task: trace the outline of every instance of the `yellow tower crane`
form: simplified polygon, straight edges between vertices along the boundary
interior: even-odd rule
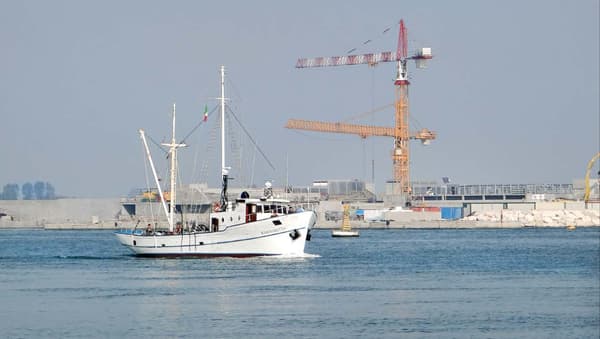
[[[600,157],[600,152],[599,152],[594,156],[593,156],[589,162],[588,162],[585,175],[585,183],[584,202],[587,204],[590,200],[591,192],[590,177],[590,173],[595,161],[597,161]]]

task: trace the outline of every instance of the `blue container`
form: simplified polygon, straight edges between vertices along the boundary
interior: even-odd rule
[[[461,207],[441,207],[440,212],[441,210],[441,218],[447,220],[452,220],[459,219],[463,218],[463,208]]]

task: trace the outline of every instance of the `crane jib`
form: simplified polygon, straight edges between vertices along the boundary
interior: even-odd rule
[[[393,52],[382,52],[380,53],[374,53],[359,55],[338,56],[330,57],[302,58],[297,60],[296,68],[321,67],[363,64],[376,64],[382,62],[390,62],[397,61]]]

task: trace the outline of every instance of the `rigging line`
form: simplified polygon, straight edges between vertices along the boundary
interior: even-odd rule
[[[361,45],[353,48],[347,51],[346,54],[351,54],[351,53],[359,51],[368,45],[378,41],[379,40],[390,31],[393,26],[394,25],[388,25],[382,32],[375,37],[368,39],[361,43]]]
[[[156,146],[168,156],[169,152],[168,150],[159,143],[154,140],[150,135],[146,134],[146,136],[151,142],[152,143]]]
[[[180,143],[185,143],[185,142],[189,136],[190,137],[201,125],[205,123],[204,119],[203,121],[202,119],[181,141]],[[209,117],[217,110],[218,106],[216,106],[208,113],[208,117]]]
[[[193,167],[192,170],[190,177],[191,178],[191,182],[194,182],[196,178],[198,159],[198,157],[199,147],[197,147],[194,153]]]
[[[319,134],[315,133],[309,134],[302,131],[292,129],[292,132],[296,133],[304,137],[315,139],[331,141],[336,142],[344,142],[344,143],[348,142],[348,141],[341,138],[329,138],[320,136],[316,136]],[[341,136],[342,133],[339,133],[338,136]],[[351,134],[347,134],[345,135],[349,135]]]
[[[196,147],[194,153],[193,168],[191,174],[191,182],[201,182],[203,177],[204,169],[204,160],[200,163],[199,156],[200,158],[201,147]],[[199,143],[201,146],[202,142],[202,139],[198,138]],[[210,138],[210,133],[209,136]]]
[[[242,181],[242,175],[243,171],[241,165],[240,166],[241,150],[242,146],[241,141],[238,141],[238,137],[239,131],[230,128],[226,130],[228,143],[231,156],[229,158],[229,164],[233,169],[239,171],[236,179],[238,183]],[[233,123],[230,115],[225,115],[227,125],[232,125]]]
[[[409,120],[415,124],[416,124],[418,129],[423,129],[423,127],[419,121],[420,120],[418,120],[412,115],[410,115],[409,118]]]
[[[232,162],[231,164],[237,166],[238,174],[237,183],[241,185],[246,179],[243,165],[244,145],[244,141],[242,133],[238,130],[230,129],[228,131],[228,135],[230,139],[230,144],[232,152],[232,157],[230,158]],[[226,115],[228,125],[232,124],[230,115]]]
[[[179,159],[177,156],[176,161],[176,183],[175,192],[177,199],[181,199],[178,201],[183,201],[182,200],[178,194],[177,189],[178,186],[181,187],[183,181],[181,171],[179,164]],[[181,220],[182,230],[185,223],[184,209],[184,205],[180,202],[179,202],[180,206],[180,213],[179,215]],[[174,213],[177,214],[177,201],[174,209]],[[179,189],[180,193],[184,193],[182,189]],[[172,194],[171,192],[171,196],[172,198]]]
[[[243,103],[243,99],[238,89],[232,79],[229,75],[226,79],[227,83],[231,88],[234,95],[234,98],[231,99],[234,99],[229,101],[232,102],[236,102]],[[237,101],[236,99],[237,97]]]
[[[227,104],[227,109],[228,111],[234,118],[245,133],[260,153],[267,162],[272,169],[275,170],[274,166],[266,156],[262,150],[257,144],[256,142],[242,124],[241,122],[229,107]]]
[[[208,182],[208,170],[209,164],[215,163],[215,159],[216,154],[214,154],[213,150],[215,147],[217,140],[217,133],[219,129],[219,123],[218,119],[213,119],[212,126],[209,131],[208,135],[208,139],[205,143],[204,151],[206,155],[203,159],[201,164],[200,171],[198,175],[198,181],[203,182],[201,181]],[[195,155],[198,155],[199,147]]]
[[[387,108],[395,106],[394,105],[394,103],[390,103],[376,108],[374,108],[366,112],[360,113],[357,114],[349,117],[341,121],[346,122],[348,122],[354,120],[358,120],[358,119],[363,117],[364,116],[371,115],[377,112],[382,111]]]
[[[256,154],[256,145],[253,152],[252,165],[250,182],[251,188],[254,184],[254,176],[255,172]]]

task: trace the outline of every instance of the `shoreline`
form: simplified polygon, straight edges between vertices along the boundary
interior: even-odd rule
[[[398,229],[428,230],[439,229],[499,229],[554,228],[558,229],[565,228],[573,225],[525,225],[510,223],[483,223],[475,224],[471,222],[453,221],[441,221],[439,222],[426,222],[406,224],[394,224],[386,225],[385,223],[357,224],[352,225],[352,229],[359,230],[375,230]],[[79,224],[75,225],[63,224],[58,225],[34,226],[28,225],[8,226],[4,225],[0,225],[0,231],[11,230],[71,230],[90,231],[111,230],[115,231],[132,228],[125,225],[112,226],[98,225],[89,225]],[[339,229],[340,225],[317,225],[312,230],[334,230]],[[577,225],[576,228],[598,228],[598,225]]]

